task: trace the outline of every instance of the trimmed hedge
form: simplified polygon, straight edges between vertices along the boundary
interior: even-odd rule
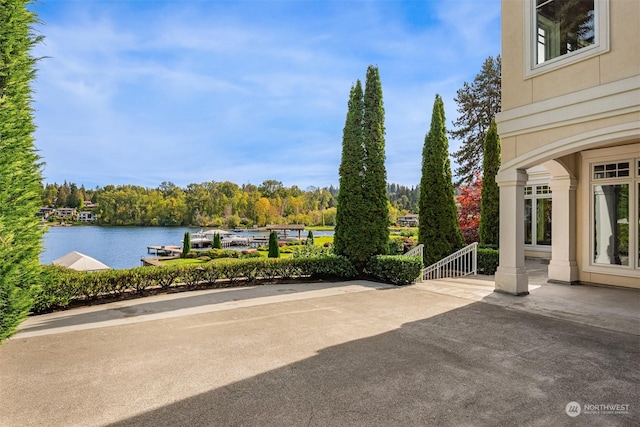
[[[38,313],[58,308],[64,308],[74,301],[91,301],[101,298],[116,297],[123,294],[143,294],[149,290],[166,289],[170,287],[227,287],[236,285],[268,283],[278,279],[299,279],[304,278],[325,279],[329,278],[350,279],[358,274],[347,258],[335,256],[321,256],[323,257],[290,259],[278,258],[254,258],[214,260],[203,265],[178,265],[158,267],[140,267],[122,270],[110,270],[87,273],[50,265],[44,266],[44,278],[34,295],[34,312]]]
[[[494,275],[496,271],[499,264],[499,251],[495,249],[489,248],[478,248],[478,262],[478,273],[488,275]]]
[[[365,272],[386,283],[391,283],[395,285],[406,285],[415,282],[418,277],[420,277],[423,266],[423,261],[421,256],[409,256],[379,255],[371,258],[367,264]]]

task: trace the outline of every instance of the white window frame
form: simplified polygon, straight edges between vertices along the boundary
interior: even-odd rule
[[[548,245],[538,244],[537,239],[537,226],[538,220],[537,216],[538,212],[537,208],[538,200],[545,199],[553,200],[551,188],[548,183],[542,183],[534,184],[526,183],[525,188],[531,188],[532,190],[531,194],[526,194],[525,190],[525,200],[532,200],[532,206],[531,204],[532,214],[531,230],[532,234],[532,243],[525,243],[525,248],[528,249],[540,251],[546,251],[551,252],[553,241]],[[543,193],[538,191],[545,187],[546,187],[547,192]],[[551,225],[553,228],[553,223]]]
[[[638,260],[638,252],[640,243],[637,238],[639,225],[636,221],[640,214],[637,201],[639,195],[640,174],[638,168],[640,144],[633,144],[624,146],[586,151],[582,153],[582,176],[585,177],[582,187],[582,209],[584,213],[582,220],[582,228],[583,248],[582,257],[584,272],[640,278],[640,260]],[[616,265],[596,264],[593,259],[594,247],[593,225],[594,221],[594,205],[593,196],[594,186],[605,184],[629,184],[629,245],[630,261],[628,266],[622,265]],[[631,170],[629,177],[594,179],[593,174],[593,169],[596,164],[620,162],[630,161]]]
[[[536,20],[536,0],[524,0],[524,22],[525,78],[533,77],[604,53],[610,50],[609,43],[610,37],[609,30],[610,26],[609,21],[609,0],[594,0],[594,44],[543,62],[540,64],[536,64],[536,54],[538,47],[538,38]]]

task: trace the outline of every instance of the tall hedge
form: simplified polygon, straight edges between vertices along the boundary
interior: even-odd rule
[[[429,265],[456,251],[463,246],[463,238],[458,225],[448,148],[448,142],[445,124],[444,104],[440,96],[436,95],[434,104],[430,129],[425,138],[423,153],[419,203],[419,232],[418,237],[419,243],[424,244],[424,259],[425,265]]]
[[[483,181],[483,185],[481,195],[481,213],[479,233],[480,241],[480,245],[487,246],[498,247],[499,243],[499,188],[495,179],[501,164],[500,145],[500,140],[495,121],[493,121],[486,135],[484,142]]]
[[[28,7],[32,2],[25,0],[5,0],[0,3],[0,342],[10,336],[20,322],[27,316],[32,304],[31,296],[40,281],[39,255],[42,247],[42,233],[35,215],[40,205],[41,179],[41,169],[33,138],[34,131],[31,83],[35,75],[35,61],[30,52],[41,39],[32,31],[32,25],[37,22],[37,17]]]
[[[189,232],[185,232],[183,237],[182,258],[185,258],[190,251],[191,251],[191,247],[190,234]]]

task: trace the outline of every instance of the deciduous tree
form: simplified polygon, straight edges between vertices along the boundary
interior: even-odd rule
[[[481,212],[481,202],[482,180],[481,176],[477,173],[473,181],[469,184],[460,187],[460,195],[456,198],[459,204],[458,211],[458,220],[460,229],[464,239],[467,244],[479,241],[479,228]]]

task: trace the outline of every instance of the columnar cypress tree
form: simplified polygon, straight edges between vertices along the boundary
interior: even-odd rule
[[[360,80],[351,89],[348,111],[343,134],[342,160],[339,171],[340,183],[334,240],[336,253],[348,257],[361,270],[371,256],[386,253],[388,241],[388,203],[386,191],[385,144],[384,112],[380,79],[377,67],[370,66],[367,71],[365,90],[363,94]]]
[[[271,258],[279,258],[280,256],[279,244],[278,240],[278,236],[276,231],[271,231],[269,238],[268,249],[268,257]]]
[[[313,231],[311,230],[309,230],[307,238],[305,243],[307,244],[305,245],[314,245],[314,238]]]
[[[351,88],[347,115],[343,132],[341,163],[339,169],[339,191],[337,199],[336,223],[334,235],[334,249],[336,254],[345,256],[353,261],[367,262],[362,255],[365,247],[367,236],[363,224],[362,216],[364,211],[364,197],[363,190],[365,155],[363,131],[362,127],[364,110],[363,92],[360,80]]]
[[[183,237],[182,258],[185,258],[186,256],[191,250],[190,234],[189,232],[185,232]]]
[[[215,249],[222,249],[222,246],[221,237],[219,233],[215,233],[214,236],[212,247]]]
[[[424,254],[425,265],[429,265],[452,253],[463,246],[463,239],[458,225],[452,178],[445,125],[444,105],[441,97],[437,94],[434,104],[430,130],[426,135],[423,149],[422,172],[420,187],[419,210],[419,230],[418,241],[425,245]]]
[[[0,5],[0,342],[12,334],[15,328],[27,315],[31,307],[31,291],[37,285],[40,272],[39,259],[42,243],[42,233],[35,215],[40,204],[41,182],[41,170],[33,139],[34,127],[31,104],[32,100],[30,84],[35,75],[35,60],[29,52],[42,38],[33,34],[31,27],[37,20],[35,14],[26,8],[31,2],[27,0],[1,0]]]
[[[367,238],[368,245],[367,258],[373,255],[385,254],[388,250],[389,232],[389,212],[388,205],[385,160],[385,138],[384,115],[382,89],[378,67],[369,66],[367,71],[364,98],[363,133],[366,158],[365,163],[364,197],[365,207],[363,213],[368,217],[365,221],[368,226]]]
[[[494,120],[491,124],[484,140],[483,181],[483,185],[481,195],[481,214],[479,234],[481,245],[498,247],[499,242],[499,188],[495,180],[497,174],[501,164],[500,147],[500,140]]]

